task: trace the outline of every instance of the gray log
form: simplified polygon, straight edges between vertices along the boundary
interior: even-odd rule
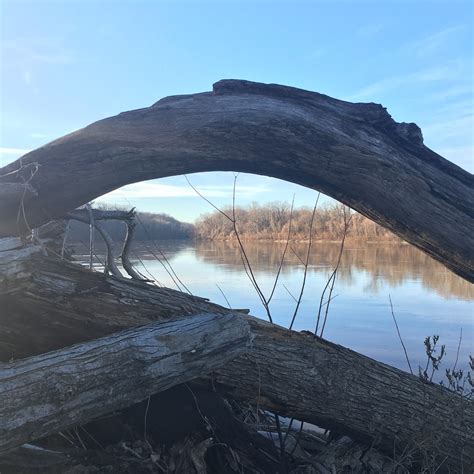
[[[217,369],[248,349],[252,339],[248,323],[240,315],[234,314],[223,315],[209,313],[167,322],[156,322],[146,326],[117,333],[100,339],[11,363],[0,364],[0,455],[25,443],[89,421],[102,415],[131,405],[159,392]]]
[[[260,407],[351,435],[356,439],[382,448],[390,454],[413,451],[420,455],[420,447],[455,472],[460,471],[461,462],[467,468],[474,463],[474,411],[472,403],[435,384],[426,384],[416,377],[324,340],[285,329],[248,316],[247,320],[256,338],[248,354],[215,371],[212,385],[232,398],[254,403]],[[71,263],[45,257],[40,251],[24,251],[14,262],[3,268],[6,279],[0,282],[0,306],[4,311],[0,320],[0,359],[6,360],[39,353],[109,333],[130,326],[202,312],[226,314],[229,310],[200,298],[169,289],[155,287],[141,282],[118,280],[90,272]]]
[[[18,235],[17,216],[21,204],[27,218],[19,220],[22,228],[34,227],[56,218],[105,193],[129,183],[168,176],[205,171],[240,171],[276,177],[318,190],[348,205],[434,257],[463,278],[474,281],[474,218],[474,176],[424,146],[421,131],[415,124],[396,123],[381,105],[344,102],[321,94],[288,87],[232,80],[215,83],[212,92],[164,98],[150,107],[123,113],[97,122],[34,151],[0,170],[0,236]],[[32,192],[12,195],[11,187],[27,181]]]

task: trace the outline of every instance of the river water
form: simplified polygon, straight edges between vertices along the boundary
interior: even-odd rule
[[[468,354],[474,354],[474,286],[456,276],[426,255],[407,244],[372,244],[348,242],[345,247],[339,268],[324,334],[326,339],[353,349],[381,361],[408,371],[407,364],[392,317],[389,294],[392,300],[394,313],[414,371],[426,363],[423,338],[436,334],[440,336],[439,344],[446,344],[446,355],[434,379],[441,380],[445,368],[452,367],[456,359],[461,328],[463,333],[457,367],[468,368]],[[253,315],[267,319],[266,313],[257,294],[243,268],[239,247],[231,242],[207,242],[164,241],[157,243],[141,244],[136,252],[134,262],[142,272],[148,271],[163,285],[176,288],[175,283],[154,256],[163,251],[179,278],[193,294],[206,297],[217,303],[234,308],[248,308]],[[340,244],[314,242],[310,255],[304,295],[293,329],[314,331],[322,291],[337,261]],[[282,270],[270,307],[274,322],[287,328],[291,320],[304,275],[304,265],[300,262],[306,258],[307,245],[299,242],[288,249]],[[271,291],[280,263],[284,244],[254,243],[244,243],[246,253],[259,286],[267,298]]]

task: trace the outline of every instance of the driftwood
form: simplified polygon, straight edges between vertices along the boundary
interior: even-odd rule
[[[25,443],[89,421],[100,416],[131,405],[163,390],[213,371],[247,350],[251,343],[249,325],[237,314],[222,315],[207,313],[167,322],[157,322],[138,328],[131,329],[89,342],[10,363],[0,364],[0,453],[6,452]]]
[[[310,335],[293,332],[250,316],[245,317],[256,337],[249,352],[215,371],[210,380],[202,380],[201,385],[212,387],[233,398],[254,403],[260,407],[351,435],[356,439],[373,444],[392,454],[423,452],[434,453],[440,463],[454,471],[474,463],[474,415],[472,403],[435,384],[426,384],[416,377]],[[74,264],[43,255],[40,248],[29,248],[0,252],[0,304],[4,312],[0,321],[0,355],[3,360],[37,354],[77,342],[83,341],[131,326],[202,312],[226,314],[229,310],[197,297],[139,282],[110,278],[98,273],[92,273]]]
[[[120,258],[124,269],[131,278],[142,281],[150,281],[134,268],[130,261],[129,256],[134,233],[136,226],[134,209],[129,211],[115,210],[83,209],[76,210],[65,215],[65,219],[70,220],[74,220],[85,223],[90,224],[92,216],[94,226],[101,236],[106,246],[106,259],[104,271],[109,272],[114,276],[121,277],[122,275],[115,262],[115,244],[105,228],[102,224],[102,221],[111,220],[117,220],[123,222],[127,230]]]
[[[467,280],[474,281],[473,234],[474,176],[424,146],[420,129],[414,124],[396,123],[382,106],[375,104],[353,104],[316,93],[287,87],[232,80],[215,83],[212,92],[164,98],[151,107],[123,113],[97,122],[29,153],[0,170],[0,236],[18,235],[19,229],[27,230],[56,218],[103,194],[126,184],[154,178],[204,171],[241,171],[276,177],[318,190],[350,206],[424,251]],[[29,188],[22,193],[23,182]]]

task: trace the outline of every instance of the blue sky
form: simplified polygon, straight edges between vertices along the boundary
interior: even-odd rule
[[[97,120],[127,110],[148,106],[164,96],[210,90],[212,83],[224,77],[285,84],[321,92],[341,99],[382,103],[397,121],[414,121],[422,128],[426,145],[469,171],[474,172],[473,145],[473,2],[451,1],[299,1],[191,1],[43,1],[1,0],[1,44],[0,165],[8,163],[25,152]],[[210,210],[209,206],[193,193],[182,176],[134,185],[118,191],[102,200],[172,214],[184,220],[192,220],[199,214]],[[266,177],[239,175],[238,203],[290,200],[296,192],[296,205],[312,205],[316,192]],[[230,203],[233,175],[228,173],[210,173],[189,176],[193,183],[219,206]]]

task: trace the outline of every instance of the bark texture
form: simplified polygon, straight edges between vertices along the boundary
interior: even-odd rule
[[[150,107],[123,113],[97,122],[34,151],[0,170],[0,236],[17,235],[19,228],[36,227],[120,186],[148,179],[205,171],[240,171],[276,177],[318,190],[350,206],[424,251],[467,280],[474,281],[473,237],[474,177],[423,145],[422,133],[414,123],[396,123],[381,105],[344,102],[321,94],[288,87],[225,79],[215,84],[212,92],[164,98]]]
[[[202,380],[201,384],[208,385],[238,400],[250,401],[261,407],[344,433],[352,434],[355,438],[381,447],[390,453],[425,451],[434,455],[453,471],[460,471],[462,462],[466,468],[474,463],[474,413],[472,403],[437,385],[424,383],[417,377],[375,361],[345,348],[306,334],[293,332],[250,316],[245,316],[256,338],[249,352],[215,371],[210,380]],[[40,249],[28,248],[0,252],[0,305],[5,311],[0,319],[0,355],[3,360],[37,354],[113,332],[125,327],[202,312],[226,314],[229,310],[197,297],[139,282],[121,280],[90,272],[71,263],[44,256]],[[9,254],[8,264],[2,266],[2,255]]]
[[[157,322],[138,328],[131,329],[92,341],[11,363],[0,364],[0,454],[28,442],[92,420],[100,416],[131,405],[159,392],[207,373],[225,364],[248,349],[252,339],[248,324],[241,315],[233,314],[222,315],[205,313],[182,319],[166,322]]]

